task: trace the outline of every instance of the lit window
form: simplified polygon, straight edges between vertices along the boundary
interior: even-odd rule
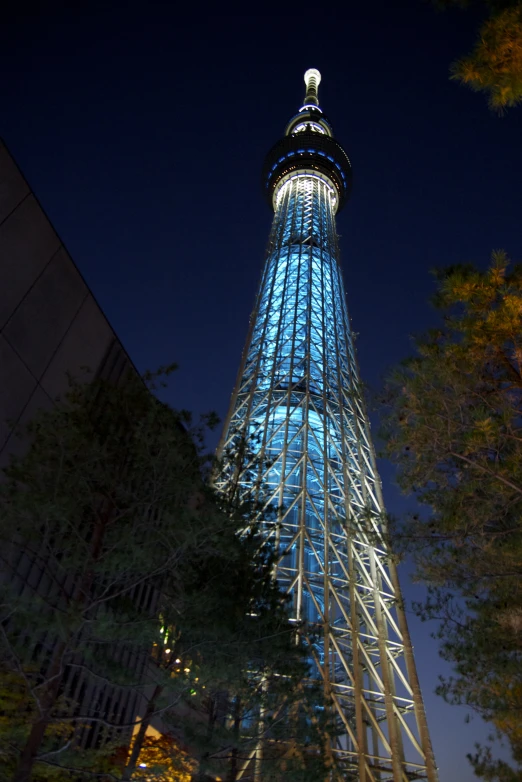
[[[314,122],[308,123],[302,123],[298,124],[294,129],[293,127],[292,133],[295,134],[302,132],[317,132],[321,134],[325,134],[326,133],[323,127],[319,124]]]

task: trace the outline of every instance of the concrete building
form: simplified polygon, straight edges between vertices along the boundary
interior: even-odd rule
[[[67,388],[67,371],[79,380],[102,376],[117,381],[132,363],[30,187],[4,144],[0,139],[0,467],[5,464],[10,454],[22,448],[13,430],[17,424],[29,420],[36,409],[49,407]],[[88,367],[92,373],[87,374],[84,367]]]

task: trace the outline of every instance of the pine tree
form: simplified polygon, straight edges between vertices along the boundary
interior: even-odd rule
[[[150,393],[158,377],[149,375],[146,384],[133,376],[120,388],[98,380],[84,387],[73,383],[66,398],[28,424],[26,435],[31,443],[27,453],[8,467],[0,491],[0,549],[3,560],[1,646],[4,688],[16,680],[26,706],[7,743],[12,782],[77,778],[140,780],[143,762],[149,778],[173,773],[173,757],[161,764],[158,753],[153,768],[142,758],[150,743],[149,726],[155,722],[190,752],[200,776],[217,767],[233,781],[241,763],[264,744],[264,766],[275,779],[290,779],[295,767],[303,780],[317,778],[316,770],[324,767],[322,697],[301,684],[307,678],[306,651],[290,621],[285,600],[273,578],[273,553],[264,543],[248,502],[218,497],[208,483],[209,461],[202,449],[202,431],[186,412],[177,413]],[[136,720],[124,725],[102,709],[86,714],[68,685],[74,675],[86,682],[140,694],[145,707]],[[77,739],[87,730],[95,730],[103,728],[91,751],[81,750]],[[134,727],[135,735],[129,754],[123,747]],[[258,731],[260,711],[266,715],[263,731]]]
[[[161,614],[164,625],[161,644],[157,645],[153,676],[155,687],[148,704],[150,715],[161,711],[164,723],[181,744],[188,747],[198,764],[196,779],[205,779],[208,771],[232,782],[244,764],[252,774],[260,747],[264,744],[262,773],[274,779],[291,779],[291,766],[298,764],[300,780],[315,780],[325,768],[324,743],[325,724],[323,694],[303,684],[309,674],[306,647],[295,623],[290,623],[287,601],[273,577],[274,553],[265,540],[258,520],[263,491],[254,504],[237,489],[247,477],[241,464],[237,472],[237,480],[226,495],[212,493],[212,500],[228,521],[219,534],[219,550],[195,552],[193,557],[187,557],[177,571],[175,582],[165,581],[161,597]],[[150,719],[145,715],[123,776],[124,781],[133,779]],[[165,699],[180,681],[183,695],[174,708],[165,708]],[[262,516],[265,522],[277,513],[264,506]],[[248,464],[244,444],[239,449]],[[262,731],[259,716],[266,714]]]
[[[490,108],[501,113],[507,108],[515,106],[522,102],[522,3],[518,0],[489,0],[485,3],[487,15],[480,28],[475,46],[470,54],[457,60],[451,67],[452,78],[475,90],[486,94]],[[437,0],[437,6],[465,6],[469,4],[464,0]]]
[[[0,491],[0,545],[3,561],[1,652],[10,669],[23,675],[35,708],[13,781],[26,782],[36,760],[53,752],[53,762],[66,762],[70,747],[69,740],[57,747],[50,727],[57,723],[103,725],[108,736],[120,726],[105,714],[83,715],[72,705],[65,707],[62,698],[67,678],[76,672],[91,681],[139,692],[143,669],[160,629],[157,607],[162,581],[178,569],[189,552],[214,549],[223,518],[210,503],[204,503],[200,453],[184,427],[184,417],[160,402],[139,378],[131,377],[119,388],[99,380],[85,387],[73,383],[65,401],[38,415],[26,429],[32,444],[26,454],[8,467]]]

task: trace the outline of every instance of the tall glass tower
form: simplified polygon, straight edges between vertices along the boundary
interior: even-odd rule
[[[318,103],[319,72],[312,68],[305,73],[306,94],[303,106],[287,125],[284,136],[268,153],[264,168],[264,190],[274,215],[265,265],[234,392],[219,449],[225,466],[217,481],[218,488],[238,480],[244,494],[261,500],[265,508],[277,508],[278,525],[267,511],[264,534],[278,552],[277,579],[292,597],[295,619],[315,628],[317,640],[309,645],[313,677],[322,683],[340,731],[331,748],[341,779],[363,782],[405,782],[420,779],[436,782],[437,775],[396,569],[382,540],[383,504],[344,291],[334,216],[349,198],[352,166]],[[246,462],[239,474],[234,458],[240,448]]]

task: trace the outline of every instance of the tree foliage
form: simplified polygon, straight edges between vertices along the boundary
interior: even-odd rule
[[[308,675],[305,649],[289,619],[286,600],[272,577],[274,556],[253,519],[250,504],[237,497],[218,497],[207,481],[210,462],[202,447],[203,428],[192,425],[189,413],[174,411],[150,393],[159,376],[147,375],[147,384],[132,376],[119,388],[100,379],[86,386],[73,383],[65,399],[30,422],[25,433],[31,445],[25,454],[11,463],[0,486],[1,627],[0,650],[4,664],[0,694],[0,752],[13,782],[77,778],[140,779],[144,751],[151,748],[147,728],[155,721],[181,745],[189,748],[201,775],[219,767],[233,780],[238,767],[262,746],[271,777],[291,779],[291,766],[299,767],[300,779],[313,779],[323,765],[321,698],[301,683]],[[132,732],[133,722],[124,724],[99,705],[94,710],[78,692],[100,689],[140,696],[142,704],[132,749],[123,756],[113,751]],[[163,742],[146,774],[162,779],[176,773],[171,759],[162,763],[159,750],[167,751]],[[94,737],[91,750],[83,750],[81,739],[90,730]],[[294,749],[298,745],[312,748],[306,757]]]
[[[289,622],[288,601],[273,577],[275,554],[266,541],[257,518],[268,524],[278,511],[265,507],[262,489],[255,501],[240,490],[257,460],[240,437],[236,453],[228,455],[227,465],[232,461],[237,465],[236,480],[231,481],[227,490],[214,495],[214,502],[233,523],[234,535],[221,540],[221,551],[186,559],[179,569],[173,594],[167,580],[162,596],[163,643],[156,646],[154,676],[156,688],[149,702],[151,711],[161,708],[164,723],[183,745],[190,746],[192,755],[198,762],[198,779],[205,779],[207,774],[223,777],[232,782],[241,768],[248,765],[248,774],[255,774],[256,758],[261,751],[263,774],[275,779],[292,780],[292,769],[299,768],[298,780],[315,779],[325,771],[324,737],[328,721],[324,714],[324,694],[315,687],[302,684],[308,677],[307,648],[295,623]],[[179,679],[190,682],[182,697],[183,721],[179,719],[179,709],[162,710],[164,697]],[[133,779],[133,763],[129,762],[123,779]],[[133,752],[135,762],[140,749],[139,734]],[[185,605],[182,615],[171,609]],[[140,730],[143,739],[147,723],[145,719]]]
[[[23,457],[10,463],[0,488],[0,545],[4,574],[2,589],[2,653],[10,668],[23,676],[36,707],[14,779],[28,779],[35,760],[66,763],[70,741],[63,742],[59,757],[50,726],[66,721],[80,725],[85,718],[93,731],[101,723],[106,734],[119,725],[105,715],[79,714],[75,703],[64,705],[62,696],[68,678],[77,673],[90,687],[103,680],[107,685],[137,691],[149,650],[158,632],[157,602],[162,583],[193,550],[213,551],[219,544],[220,527],[228,522],[208,503],[201,501],[200,453],[183,427],[184,418],[156,399],[139,378],[131,376],[122,388],[100,380],[84,387],[73,383],[65,401],[36,416],[26,429],[31,446]],[[128,659],[126,666],[120,663],[122,653]]]
[[[147,736],[143,743],[138,760],[137,768],[132,778],[134,782],[190,782],[197,765],[189,754],[180,747],[172,737],[167,734],[157,736]]]
[[[451,67],[452,78],[466,85],[472,89],[486,94],[490,108],[501,113],[507,108],[515,106],[522,101],[522,4],[517,0],[491,0],[487,4],[488,14],[479,31],[477,40],[471,53],[457,60]],[[443,5],[467,5],[459,0],[450,0]]]
[[[477,773],[486,779],[511,780],[522,777],[522,266],[510,267],[505,252],[494,252],[490,268],[483,273],[469,266],[452,268],[438,274],[439,290],[435,304],[445,312],[444,324],[417,341],[417,355],[406,361],[390,378],[387,400],[388,410],[384,428],[388,454],[398,466],[399,482],[404,491],[414,494],[426,509],[395,528],[395,544],[415,553],[418,578],[430,586],[428,602],[420,609],[423,616],[439,618],[442,656],[453,664],[454,675],[438,689],[450,702],[467,704],[481,713],[510,743],[518,770],[494,761],[489,750],[481,750],[473,760]]]

